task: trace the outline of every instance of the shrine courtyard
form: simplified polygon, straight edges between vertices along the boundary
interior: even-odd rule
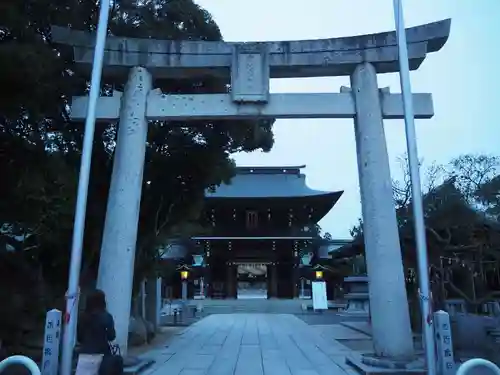
[[[155,358],[155,364],[142,374],[149,375],[259,375],[324,375],[328,374],[353,375],[358,373],[345,364],[345,357],[356,353],[332,338],[331,331],[325,330],[325,326],[308,324],[292,314],[222,314],[209,316],[192,325],[171,340],[167,345],[149,354]],[[329,328],[343,330],[341,325],[330,325]]]

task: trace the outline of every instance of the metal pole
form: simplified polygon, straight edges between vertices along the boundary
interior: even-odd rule
[[[81,265],[88,190],[96,115],[96,107],[100,92],[102,70],[105,44],[107,34],[109,13],[111,0],[101,0],[93,62],[91,81],[85,128],[78,187],[72,243],[68,289],[66,298],[65,327],[63,337],[61,369],[61,375],[71,375],[74,345],[74,337],[76,330],[76,316],[78,312],[78,304],[79,282]]]
[[[428,268],[428,260],[423,208],[421,187],[419,169],[419,163],[417,147],[409,68],[407,44],[402,4],[402,0],[393,0],[394,12],[397,36],[397,41],[399,54],[400,76],[400,81],[403,99],[403,103],[408,157],[412,191],[413,212],[414,226],[416,238],[418,265],[418,274],[422,315],[423,335],[425,342],[425,349],[427,369],[428,375],[436,375],[435,348],[434,336],[432,322],[432,311],[430,295]]]

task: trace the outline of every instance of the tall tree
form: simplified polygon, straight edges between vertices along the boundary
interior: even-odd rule
[[[474,193],[477,200],[485,207],[486,213],[499,223],[500,221],[500,174],[482,184]]]
[[[0,232],[5,256],[39,272],[40,280],[49,282],[63,296],[66,284],[78,170],[83,137],[83,126],[69,121],[69,97],[88,93],[88,77],[73,64],[70,49],[51,44],[50,25],[55,24],[95,32],[98,10],[98,2],[75,0],[4,0],[0,5],[0,81],[3,89],[0,95],[0,172],[5,183],[1,185],[0,220],[4,229]],[[153,269],[158,245],[171,233],[187,233],[196,229],[195,222],[202,206],[204,192],[232,176],[234,164],[230,156],[235,152],[262,149],[267,152],[273,145],[272,121],[229,121],[161,122],[150,122],[144,178],[137,256],[138,280]],[[209,13],[190,0],[125,0],[114,3],[109,25],[109,33],[123,36],[185,40],[222,40],[221,32]],[[110,179],[118,123],[98,124],[95,135],[85,235],[83,279],[90,282],[95,278]],[[227,92],[229,80],[203,76],[187,80],[155,80],[155,86],[167,93],[204,93]],[[104,80],[102,88],[103,96],[123,88],[126,77]],[[14,312],[27,309],[27,299]]]
[[[499,159],[493,156],[481,155],[463,155],[454,159],[446,166],[433,164],[426,170],[423,203],[428,252],[433,289],[435,299],[443,301],[447,293],[464,299],[474,307],[491,296],[492,285],[489,283],[484,264],[497,267],[500,256],[499,227],[497,218],[494,214],[498,208]],[[410,269],[416,268],[416,255],[411,188],[407,158],[400,158],[404,178],[393,183],[400,237],[405,265]],[[362,222],[352,230],[352,234],[358,238],[362,237]],[[415,272],[410,272],[409,284],[416,285]]]
[[[471,205],[479,206],[493,220],[499,221],[500,209],[500,157],[491,155],[481,155],[467,154],[453,159],[450,164],[450,173],[455,179],[455,184],[464,194]]]

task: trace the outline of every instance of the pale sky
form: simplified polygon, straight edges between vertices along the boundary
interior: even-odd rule
[[[411,73],[412,92],[428,92],[433,94],[435,113],[434,119],[416,121],[419,155],[426,162],[446,163],[453,157],[466,153],[486,153],[500,155],[500,125],[497,114],[500,107],[500,97],[495,90],[500,90],[500,0],[405,0],[404,5],[405,25],[409,27],[448,18],[452,19],[450,38],[445,46],[439,52],[429,55],[419,70]],[[394,30],[392,0],[195,0],[210,12],[219,26],[226,41],[264,41],[330,38]],[[331,233],[334,238],[350,238],[349,231],[361,214],[353,125],[352,120],[278,120],[274,126],[275,144],[270,153],[254,153],[234,155],[238,165],[307,165],[305,171],[309,187],[321,190],[344,190],[344,194],[334,208],[320,223],[323,229]],[[271,92],[338,92],[341,85],[349,86],[349,77],[327,78],[272,80]],[[406,152],[404,121],[385,121],[385,129],[393,179],[401,175],[396,158]],[[392,92],[401,92],[398,74],[379,75],[379,87],[390,86]]]

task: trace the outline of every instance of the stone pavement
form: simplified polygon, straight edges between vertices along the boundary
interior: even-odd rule
[[[194,324],[172,340],[169,346],[158,350],[154,353],[156,364],[145,371],[143,375],[292,375],[354,375],[358,373],[345,364],[345,356],[351,350],[332,339],[326,339],[300,319],[290,314],[226,314],[222,315],[212,315]]]

